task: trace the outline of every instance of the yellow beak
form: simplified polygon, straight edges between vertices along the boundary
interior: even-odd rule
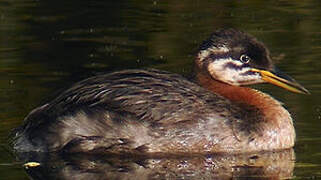
[[[252,68],[251,71],[260,73],[261,76],[263,81],[270,83],[283,88],[292,92],[304,94],[310,94],[310,92],[301,85],[298,83],[293,79],[287,75],[279,71],[280,72],[273,72],[273,73],[269,71]]]

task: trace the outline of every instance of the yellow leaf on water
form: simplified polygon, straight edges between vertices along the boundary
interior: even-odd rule
[[[40,163],[36,162],[29,162],[27,163],[26,163],[22,166],[24,167],[28,169],[28,168],[32,168],[35,167],[40,166]]]

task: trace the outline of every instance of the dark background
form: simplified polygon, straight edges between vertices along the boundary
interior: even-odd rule
[[[270,94],[284,103],[293,116],[297,133],[296,158],[294,174],[296,178],[321,177],[321,122],[321,62],[321,1],[276,1],[254,1],[250,0],[238,1],[149,1],[145,0],[137,1],[61,0],[1,0],[0,6],[0,176],[5,179],[28,179],[20,164],[16,164],[14,156],[10,153],[6,139],[11,129],[21,124],[24,117],[32,109],[54,96],[62,89],[81,79],[95,74],[123,69],[152,67],[187,75],[191,72],[191,65],[199,44],[215,29],[225,27],[240,29],[254,35],[268,46],[279,68],[293,77],[308,89],[312,94],[308,96],[291,93],[270,85],[258,85],[254,87]]]

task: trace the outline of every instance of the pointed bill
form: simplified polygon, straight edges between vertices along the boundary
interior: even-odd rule
[[[251,71],[260,73],[261,76],[263,81],[270,83],[283,88],[292,92],[304,94],[310,94],[310,92],[301,85],[298,83],[293,79],[287,75],[281,72],[282,71],[275,70],[275,72],[271,72],[266,70],[262,70],[254,68],[252,68]]]

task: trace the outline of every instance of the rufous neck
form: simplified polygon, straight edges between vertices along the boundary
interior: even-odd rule
[[[274,109],[281,106],[279,102],[274,99],[270,96],[259,91],[246,87],[235,86],[224,83],[214,79],[209,76],[209,75],[201,73],[197,73],[196,76],[197,80],[200,84],[203,87],[230,100],[234,102],[240,103],[256,107],[257,108],[265,115],[269,115],[274,114],[271,112],[277,109]]]
[[[255,107],[263,115],[259,119],[263,124],[258,125],[263,135],[259,138],[257,140],[264,144],[268,144],[267,150],[272,147],[269,145],[275,145],[274,149],[282,149],[286,148],[293,147],[295,138],[295,133],[291,116],[285,108],[276,100],[267,94],[247,87],[241,87],[229,85],[225,83],[215,80],[208,75],[200,73],[195,74],[200,85],[216,94],[218,94],[230,100],[234,105],[243,104],[240,108],[244,108],[243,105],[247,105]]]

